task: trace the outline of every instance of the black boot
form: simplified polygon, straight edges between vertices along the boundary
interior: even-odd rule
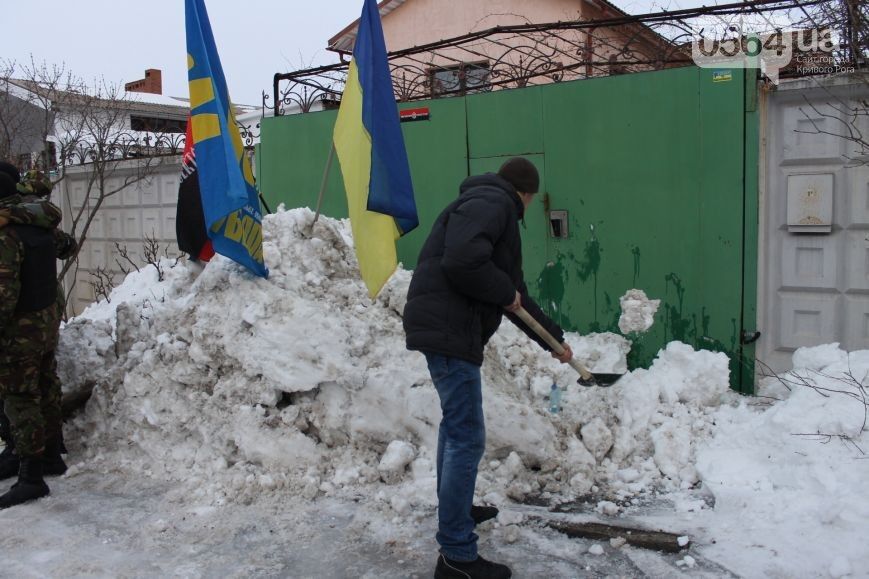
[[[14,452],[14,446],[8,441],[0,456],[0,480],[4,480],[12,477],[18,474],[20,462],[19,457]]]
[[[490,506],[482,506],[472,505],[470,513],[475,525],[478,525],[493,518],[497,517],[499,511],[496,507]]]
[[[9,491],[0,497],[0,510],[31,501],[48,495],[50,491],[43,478],[42,456],[21,457],[18,480]]]
[[[460,562],[451,560],[440,554],[434,574],[435,579],[509,579],[512,575],[511,570],[505,565],[500,564],[488,561],[479,556],[476,560],[469,562]]]
[[[67,470],[67,466],[61,455],[62,451],[62,441],[48,443],[43,454],[42,462],[43,464],[43,472],[45,476],[58,476],[64,474]]]
[[[19,468],[19,457],[14,452],[14,444],[11,433],[11,426],[8,418],[5,413],[5,407],[4,402],[0,399],[0,438],[5,444],[4,450],[0,454],[0,481],[17,475]]]

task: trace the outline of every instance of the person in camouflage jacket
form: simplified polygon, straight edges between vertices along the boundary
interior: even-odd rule
[[[20,177],[20,181],[17,185],[18,192],[23,196],[49,197],[51,193],[53,186],[49,178],[43,172],[36,170],[30,170]]]
[[[41,171],[29,170],[22,177],[16,167],[7,161],[0,161],[0,173],[5,173],[11,177],[16,184],[16,193],[0,200],[0,226],[8,222],[26,225],[34,225],[52,230],[55,241],[57,259],[66,260],[74,256],[77,249],[77,244],[74,238],[57,227],[61,222],[62,214],[60,208],[48,200],[53,188],[51,181]]]
[[[34,197],[22,198],[17,194],[14,182],[5,174],[0,173],[0,396],[5,402],[5,413],[9,423],[11,439],[4,452],[5,458],[0,464],[10,470],[17,468],[18,481],[9,492],[0,497],[0,509],[45,496],[49,490],[43,478],[45,471],[60,475],[67,468],[60,455],[62,444],[61,394],[54,358],[61,312],[58,301],[55,258],[61,237],[54,233],[60,220],[60,210],[45,200]]]

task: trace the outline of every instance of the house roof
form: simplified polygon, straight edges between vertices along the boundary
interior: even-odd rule
[[[327,49],[338,52],[352,52],[356,37],[360,18],[357,18],[333,37],[329,39]],[[381,20],[387,14],[391,12],[406,2],[408,0],[382,0],[378,5]]]
[[[334,36],[329,39],[327,49],[336,52],[351,53],[354,47],[359,21],[359,17]],[[596,8],[601,8],[605,7],[613,11],[615,16],[627,16],[628,14],[607,0],[580,0]],[[378,5],[380,15],[381,19],[388,14],[409,0],[382,0]]]
[[[112,102],[116,106],[121,106],[135,113],[157,115],[163,117],[185,119],[189,113],[189,98],[134,92],[124,92],[111,101],[104,99],[106,103]],[[9,79],[9,83],[36,94],[45,99],[51,100],[51,92],[45,87],[32,81],[21,79]],[[65,91],[55,91],[71,102],[84,102],[88,99],[95,98],[84,94]],[[256,108],[248,105],[233,104],[236,114],[247,112]]]

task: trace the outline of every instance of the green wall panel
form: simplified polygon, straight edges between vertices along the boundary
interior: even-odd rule
[[[735,353],[738,347],[735,328],[741,316],[742,248],[743,87],[737,70],[732,83],[711,85],[711,73],[696,67],[612,77],[587,82],[543,86],[545,150],[551,208],[570,211],[570,242],[553,244],[550,260],[561,276],[547,275],[539,289],[562,322],[579,331],[618,331],[619,297],[632,288],[644,289],[650,298],[663,299],[653,327],[647,334],[635,336],[630,360],[631,366],[646,366],[665,342],[675,339],[697,346]]]
[[[528,209],[520,226],[523,250],[523,271],[530,295],[539,300],[540,296],[536,282],[537,272],[543,271],[549,258],[547,227],[547,220],[543,202],[547,188],[543,129],[541,91],[539,87],[491,92],[467,96],[468,120],[468,148],[470,174],[497,172],[502,163],[512,156],[524,156],[534,163],[541,175],[540,192]]]
[[[525,155],[541,169],[541,192],[528,212],[522,232],[525,276],[530,292],[561,326],[578,332],[618,331],[619,299],[628,289],[637,288],[663,302],[650,332],[628,336],[634,343],[628,363],[633,367],[648,365],[662,346],[674,338],[698,347],[723,351],[730,355],[733,387],[747,392],[752,386],[753,349],[739,345],[743,325],[752,330],[756,314],[757,174],[757,113],[753,111],[753,85],[738,68],[731,71],[730,81],[715,82],[712,69],[685,68],[556,84],[407,104],[401,108],[429,106],[431,120],[402,124],[420,216],[421,227],[399,241],[399,258],[411,269],[434,217],[457,195],[459,182],[467,175],[496,170],[511,155]],[[315,206],[336,115],[334,111],[263,120],[260,187],[270,205]],[[322,212],[333,217],[346,217],[346,203],[337,160],[330,173]],[[569,211],[569,238],[550,238],[544,203],[552,210]]]
[[[702,164],[700,168],[702,180],[698,239],[701,259],[697,277],[699,309],[691,313],[699,322],[688,337],[698,346],[731,354],[731,375],[737,385],[740,378],[739,366],[740,336],[742,317],[742,300],[743,268],[745,104],[744,68],[731,70],[731,81],[715,82],[715,70],[697,68],[701,101],[700,111]]]
[[[401,106],[400,108],[416,108],[424,105],[430,109],[430,121],[404,122],[402,126],[410,164],[420,224],[418,228],[398,241],[399,258],[408,270],[415,267],[420,249],[431,229],[432,223],[448,203],[458,196],[460,184],[468,174],[465,98],[452,98]]]
[[[683,285],[683,278],[699,266],[695,249],[681,240],[697,237],[696,194],[699,188],[699,175],[687,169],[699,165],[696,73],[669,72],[613,77],[580,85],[576,83],[552,86],[544,94],[544,115],[551,208],[569,210],[571,236],[568,243],[555,244],[552,259],[562,279],[549,275],[546,290],[554,293],[547,301],[567,324],[580,331],[616,331],[620,312],[619,297],[632,288],[644,289],[650,297],[666,300],[650,334],[630,337],[637,341],[631,362],[642,365],[669,336],[663,320],[668,305],[677,310],[685,310],[685,301],[665,298],[668,289]]]
[[[285,203],[288,208],[303,207],[315,208],[323,174],[329,154],[337,111],[325,111],[315,113],[264,118],[261,125],[260,163],[261,171],[258,181],[260,192],[274,211],[280,203]],[[323,214],[343,217],[347,216],[346,199],[336,162],[329,174],[323,202]]]
[[[469,157],[480,158],[513,155],[541,154],[544,150],[544,141],[541,100],[541,87],[531,87],[523,89],[505,90],[467,96],[468,118],[467,120]]]

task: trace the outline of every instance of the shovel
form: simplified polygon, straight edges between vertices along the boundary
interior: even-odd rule
[[[592,374],[585,366],[575,359],[571,359],[568,363],[572,367],[580,374],[578,384],[589,387],[594,386],[606,387],[611,385],[624,375],[623,374],[607,373],[596,373]],[[514,313],[539,336],[559,355],[563,353],[564,349],[558,341],[538,322],[523,308],[521,307]]]

